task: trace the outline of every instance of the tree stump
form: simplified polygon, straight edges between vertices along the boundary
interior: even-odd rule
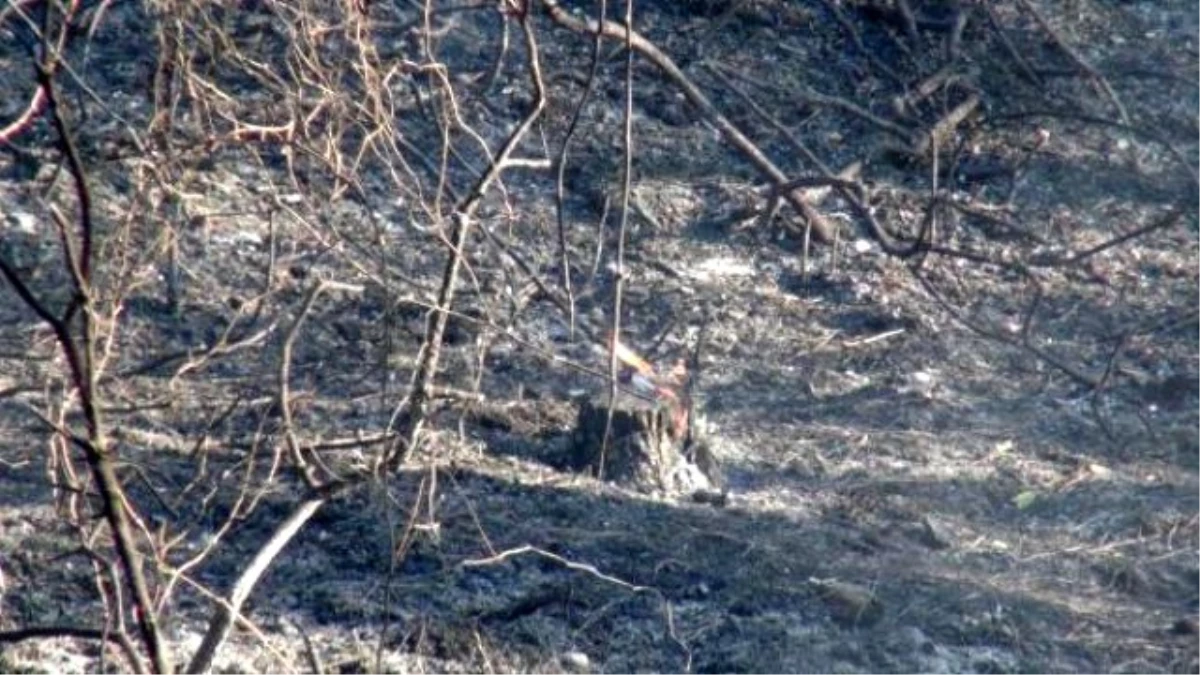
[[[641,492],[691,496],[699,500],[715,503],[723,501],[722,482],[716,463],[705,441],[694,437],[678,438],[672,424],[672,411],[660,401],[649,400],[623,393],[618,395],[613,407],[611,430],[607,447],[603,443],[609,413],[607,397],[599,396],[583,401],[579,409],[566,464],[575,470],[586,470],[603,479],[632,487]]]

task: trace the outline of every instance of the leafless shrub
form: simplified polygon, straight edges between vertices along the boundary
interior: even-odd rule
[[[515,154],[545,104],[535,31],[527,17],[518,17],[533,98],[504,137],[485,138],[463,119],[449,70],[435,59],[433,19],[393,29],[412,49],[385,56],[367,18],[355,8],[316,4],[270,3],[256,7],[186,2],[148,3],[156,40],[149,109],[115,110],[82,78],[72,33],[103,31],[107,23],[128,21],[105,2],[81,18],[79,5],[29,2],[10,6],[4,18],[26,24],[39,40],[38,80],[27,111],[3,129],[6,144],[24,136],[42,142],[34,123],[44,110],[55,131],[44,143],[67,166],[71,189],[56,189],[42,202],[58,238],[51,259],[39,248],[31,262],[9,247],[0,258],[0,268],[15,294],[51,330],[67,367],[60,399],[27,406],[51,431],[50,468],[61,496],[61,513],[76,529],[106,612],[102,629],[44,628],[5,634],[6,641],[49,635],[112,635],[132,670],[170,672],[175,666],[160,621],[182,586],[202,593],[216,608],[205,638],[187,664],[188,671],[207,672],[251,590],[283,546],[326,501],[399,466],[418,443],[434,388],[441,344],[464,267],[476,212],[493,185],[513,167],[546,165]],[[348,465],[331,466],[320,458],[311,429],[296,413],[321,392],[296,390],[292,367],[307,321],[329,293],[361,294],[364,282],[386,290],[386,303],[394,305],[399,286],[407,286],[413,302],[430,308],[426,337],[410,370],[415,378],[376,440],[353,440],[367,455]],[[193,576],[234,524],[246,518],[287,480],[289,468],[301,484],[290,515],[249,561],[228,593],[207,589]],[[75,128],[85,109],[97,107],[112,117],[104,125],[135,147],[123,168],[133,196],[99,204],[90,183],[101,170],[77,148],[82,137],[91,143],[95,131]],[[189,326],[208,334],[179,350],[158,350],[125,319],[132,305],[155,308],[182,322],[214,300],[226,302],[222,324]],[[205,298],[210,280],[196,271],[207,246],[228,236],[258,238],[246,268],[228,268],[246,277],[245,298]],[[259,203],[238,211],[210,210],[203,167],[213,160],[243,162]],[[277,355],[276,387],[209,387],[214,407],[175,397],[196,395],[214,369],[231,368],[244,378],[255,374],[240,366],[257,354]],[[186,409],[164,435],[105,417],[106,409],[143,419],[158,406],[143,399],[157,387],[167,410]],[[145,474],[169,470],[153,455],[164,452],[188,459],[181,488],[168,492]],[[397,250],[447,259],[440,289],[414,276],[421,260],[395,255]],[[315,263],[310,274],[289,257],[306,246],[355,276],[339,281]],[[137,475],[159,506],[193,525],[156,517],[129,490]],[[398,241],[384,220],[426,233],[424,242]],[[94,99],[74,108],[58,93],[65,81]],[[249,437],[228,431],[230,420],[257,420]],[[345,200],[364,205],[351,219],[329,208]],[[140,381],[151,374],[165,377],[165,388]],[[66,296],[42,277],[68,281]],[[233,232],[216,233],[225,218],[235,221]],[[216,518],[216,526],[195,530],[196,521]],[[130,619],[144,654],[130,643]],[[308,286],[298,298],[292,285]]]

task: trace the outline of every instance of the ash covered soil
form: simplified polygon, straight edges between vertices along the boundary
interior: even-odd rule
[[[940,186],[951,201],[936,241],[1007,261],[1088,249],[1177,213],[1171,224],[1072,264],[1036,268],[1036,284],[1004,267],[941,254],[906,261],[882,252],[835,193],[817,204],[843,231],[836,245],[806,245],[797,227],[743,218],[744,207],[762,204],[762,181],[647,63],[636,66],[635,155],[627,249],[623,332],[630,345],[665,364],[703,334],[697,390],[729,492],[725,507],[639,492],[555,467],[582,396],[605,391],[604,380],[563,364],[607,367],[588,345],[570,341],[560,308],[526,286],[518,256],[552,286],[560,273],[552,175],[516,169],[484,203],[458,310],[479,320],[452,320],[439,384],[462,393],[437,404],[423,448],[403,470],[329,503],[278,557],[215,663],[217,671],[436,672],[1198,672],[1198,423],[1195,10],[1189,3],[1094,3],[1069,16],[1037,4],[1112,84],[1129,125],[1094,124],[1115,115],[1108,99],[1047,42],[1027,13],[997,5],[994,17],[1042,76],[1044,99],[1023,86],[984,16],[965,33],[959,65],[986,103],[965,150],[976,168]],[[105,384],[129,493],[150,530],[183,533],[165,558],[172,565],[199,551],[229,513],[246,480],[269,486],[211,555],[177,582],[164,622],[181,663],[196,649],[211,607],[198,585],[222,592],[299,499],[300,487],[267,460],[284,444],[274,397],[284,336],[317,278],[360,286],[319,295],[292,347],[296,431],[334,467],[362,464],[390,423],[410,377],[447,250],[376,174],[364,173],[362,194],[327,200],[328,179],[314,170],[296,183],[275,151],[205,146],[203,120],[179,123],[177,201],[148,199],[145,157],[121,145],[121,124],[144,120],[149,56],[129,53],[146,17],[136,8],[113,6],[91,41],[83,74],[104,104],[63,85],[89,117],[77,119],[100,222],[109,228],[146,209],[146,249],[104,258],[130,279]],[[645,3],[638,24],[788,171],[803,172],[803,160],[712,74],[716,62],[836,170],[862,160],[880,220],[902,232],[920,229],[930,167],[888,159],[887,134],[859,117],[797,101],[815,93],[852,100],[882,116],[904,85],[880,76],[831,8],[861,29],[862,50],[899,70],[935,71],[855,3],[745,1],[732,3]],[[0,289],[0,630],[52,624],[99,625],[102,615],[90,569],[47,484],[52,446],[31,408],[53,417],[61,407],[62,363],[49,334],[7,285]],[[596,221],[619,203],[623,56],[610,53],[573,146],[567,180],[567,245],[578,269],[578,320],[603,327],[610,321],[615,215],[596,254]],[[46,127],[18,151],[0,151],[0,236],[48,294],[59,286],[45,190],[58,179]],[[589,41],[537,20],[551,103],[539,133],[557,148],[588,70]],[[530,100],[516,36],[506,65],[484,95],[464,77],[461,113],[494,146]],[[499,31],[492,11],[452,13],[438,54],[452,73],[487,74]],[[96,644],[61,638],[0,646],[0,670],[85,672],[100,665]],[[229,20],[235,40],[253,33],[268,52],[280,14],[246,12]],[[0,66],[13,91],[30,91],[17,42],[0,43]],[[180,298],[166,298],[162,252],[173,246],[181,264]],[[459,190],[483,161],[464,139]],[[412,20],[410,9],[387,7],[374,16]],[[367,272],[390,265],[386,289]],[[24,104],[0,107],[6,121]]]

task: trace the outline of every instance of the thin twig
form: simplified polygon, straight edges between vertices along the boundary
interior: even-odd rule
[[[450,253],[444,269],[435,309],[428,322],[420,359],[414,375],[414,386],[407,402],[403,433],[399,434],[400,442],[382,459],[387,468],[394,470],[415,449],[428,413],[433,382],[439,361],[450,310],[455,298],[460,271],[464,264],[465,248],[475,218],[475,214],[487,192],[508,167],[506,162],[546,107],[546,94],[538,53],[538,46],[530,17],[526,14],[519,22],[524,36],[528,59],[529,76],[535,93],[533,104],[524,117],[509,135],[483,175],[479,177],[473,189],[455,209]]]
[[[618,370],[619,364],[617,349],[620,339],[624,281],[626,276],[625,263],[625,248],[633,169],[633,61],[634,51],[632,47],[633,33],[633,0],[626,0],[624,21],[626,48],[625,93],[623,129],[623,174],[615,267],[613,304],[608,357],[609,382],[608,391],[608,402],[597,471],[597,478],[603,480],[607,462],[607,455],[610,443],[618,389]],[[603,23],[597,21],[598,33]]]
[[[563,139],[557,161],[555,192],[559,253],[563,289],[567,296],[568,316],[568,333],[570,338],[574,340],[575,324],[575,300],[572,286],[570,262],[566,232],[565,195],[565,176],[570,143],[573,138],[579,122],[593,92],[599,67],[601,46],[603,37],[601,31],[597,30],[594,37],[589,70],[579,102],[575,108]],[[607,0],[600,0],[597,25],[603,25],[607,18]]]
[[[606,37],[627,42],[628,47],[650,61],[679,88],[684,95],[721,134],[733,146],[759,171],[774,184],[786,182],[787,177],[737,126],[733,124],[683,72],[674,62],[653,43],[630,28],[627,36],[625,27],[611,21],[602,23],[580,19],[559,5],[558,0],[539,0],[556,23],[578,33],[591,34],[599,31]],[[814,235],[822,242],[832,241],[833,229],[826,219],[799,194],[789,193],[784,196],[812,226]]]
[[[1035,21],[1049,36],[1054,43],[1072,62],[1077,68],[1088,76],[1102,91],[1109,99],[1117,112],[1120,119],[1123,123],[1130,124],[1130,119],[1126,110],[1109,81],[1060,35],[1038,9],[1028,0],[1017,0],[1018,4],[1027,12],[1032,15]]]

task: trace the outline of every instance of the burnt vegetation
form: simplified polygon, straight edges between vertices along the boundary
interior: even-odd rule
[[[1195,672],[1198,562],[1197,20],[1192,2],[891,0],[375,1],[13,0],[0,7],[0,550],[0,671],[698,671]]]

